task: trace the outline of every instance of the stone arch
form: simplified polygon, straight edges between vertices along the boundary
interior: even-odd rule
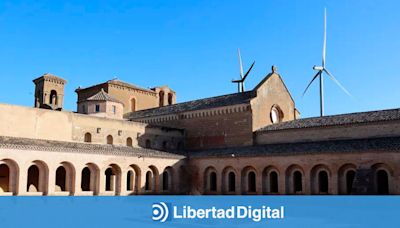
[[[75,188],[74,184],[75,182],[75,169],[71,163],[67,162],[62,162],[60,166],[56,169],[55,182],[55,191],[58,192],[69,192],[71,196],[74,192]]]
[[[277,168],[273,166],[267,166],[263,171],[262,176],[262,180],[263,194],[275,194],[279,193],[279,172]]]
[[[138,165],[133,164],[129,166],[127,176],[127,191],[133,192],[131,193],[133,194],[138,194],[140,190],[140,185],[141,171]],[[130,176],[129,174],[130,172]]]
[[[292,165],[287,168],[286,173],[286,193],[289,194],[303,194],[304,192],[305,187],[304,176],[304,172],[302,168],[298,165]]]
[[[113,136],[112,135],[108,135],[106,139],[107,140],[107,144],[109,145],[113,145]]]
[[[161,176],[162,180],[162,185],[161,190],[164,192],[173,192],[173,183],[174,169],[170,166],[169,166],[165,168]]]
[[[210,166],[206,168],[204,172],[204,191],[206,194],[210,194],[211,193],[215,194],[218,188],[217,183],[218,183],[217,176],[217,170],[212,166]]]
[[[389,165],[382,163],[377,163],[371,166],[371,167],[374,171],[374,187],[376,194],[381,195],[386,195],[391,194],[391,193],[393,170]]]
[[[92,163],[87,163],[85,167],[82,169],[81,174],[81,190],[85,192],[93,192],[94,195],[98,195],[99,189],[99,176],[100,170],[98,166],[96,164]]]
[[[17,164],[14,160],[8,159],[4,159],[0,161],[0,193],[3,192],[10,192],[14,195],[16,195],[18,191],[18,188],[19,168]]]
[[[121,191],[121,170],[119,166],[115,164],[112,164],[108,166],[104,173],[105,177],[105,191],[110,191],[114,192],[115,195],[119,195]]]
[[[84,138],[84,142],[89,143],[93,142],[92,141],[92,137],[91,133],[87,132],[86,134],[85,132]]]
[[[55,90],[51,90],[49,100],[49,104],[56,105],[58,105],[58,100],[57,91]]]
[[[158,170],[154,165],[150,165],[148,168],[150,169],[146,172],[145,191],[149,193],[154,193],[158,192],[159,180],[159,174]]]
[[[355,176],[357,168],[356,165],[349,163],[341,166],[338,171],[338,190],[339,194],[350,194],[352,193],[353,183],[355,179]]]
[[[168,105],[172,105],[173,103],[173,93],[169,92],[171,93],[168,93]]]
[[[27,192],[40,192],[44,195],[48,195],[48,176],[49,170],[47,165],[44,161],[36,160],[32,162],[27,171],[27,189],[26,187]]]
[[[242,171],[242,182],[241,180],[242,186],[242,193],[245,194],[256,194],[257,192],[257,171],[254,167],[250,166],[246,166]]]
[[[225,167],[222,173],[222,192],[225,194],[235,194],[240,192],[237,191],[239,181],[238,180],[239,176],[237,172],[232,166],[227,166],[229,167]]]
[[[270,120],[273,124],[282,122],[283,118],[284,118],[284,114],[282,110],[279,105],[275,104],[271,106],[270,113]]]
[[[311,192],[313,194],[328,194],[331,192],[330,189],[330,182],[331,172],[328,166],[321,164],[314,166],[311,170],[310,176],[311,184],[310,182]]]

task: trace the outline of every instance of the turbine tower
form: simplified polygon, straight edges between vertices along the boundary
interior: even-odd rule
[[[351,97],[353,97],[329,71],[326,67],[326,9],[325,7],[324,16],[324,22],[323,41],[322,60],[322,64],[323,65],[319,66],[314,65],[313,70],[317,71],[316,75],[314,76],[308,85],[303,93],[303,97],[315,79],[319,77],[320,87],[320,117],[324,116],[324,89],[323,85],[324,81],[323,75],[324,73],[330,77],[345,93]]]
[[[236,80],[232,80],[232,83],[237,83],[238,85],[238,92],[244,92],[245,90],[244,82],[246,78],[252,69],[255,63],[255,60],[252,64],[249,69],[246,73],[247,74],[243,74],[243,68],[241,56],[239,47],[238,50],[238,55],[240,71],[240,77],[241,79]]]

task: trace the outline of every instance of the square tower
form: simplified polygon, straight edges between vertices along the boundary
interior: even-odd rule
[[[65,83],[66,85],[66,80],[51,74],[47,73],[40,77],[33,80],[35,84],[35,100],[34,107],[48,109],[57,110],[61,111],[63,107],[64,89]]]

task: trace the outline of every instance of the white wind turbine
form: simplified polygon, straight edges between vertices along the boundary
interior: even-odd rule
[[[314,64],[313,70],[317,70],[317,73],[312,79],[308,85],[303,93],[303,97],[307,91],[308,89],[315,79],[319,77],[320,83],[320,116],[324,116],[324,99],[323,78],[323,73],[325,73],[349,96],[352,97],[352,96],[341,84],[328,70],[326,67],[326,10],[325,8],[324,15],[324,29],[323,42],[322,61],[322,65],[320,66],[315,66]]]

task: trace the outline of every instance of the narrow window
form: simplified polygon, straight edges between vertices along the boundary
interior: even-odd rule
[[[230,172],[228,175],[228,192],[235,192],[236,188],[236,182],[235,184],[236,180],[235,174],[234,172]]]
[[[112,107],[112,111],[115,116],[116,113],[116,106],[114,104]]]
[[[96,114],[98,112],[100,112],[100,106],[101,105],[97,104],[95,106],[95,110]]]
[[[273,171],[272,172],[271,171],[269,175],[270,187],[270,192],[273,193],[278,193],[278,176],[277,172]]]
[[[210,175],[210,191],[216,191],[217,189],[217,177],[215,172],[211,172]]]
[[[293,175],[293,185],[294,193],[302,192],[302,175],[299,171],[295,171]]]
[[[85,133],[84,140],[84,142],[88,143],[92,142],[92,137],[90,133]]]

